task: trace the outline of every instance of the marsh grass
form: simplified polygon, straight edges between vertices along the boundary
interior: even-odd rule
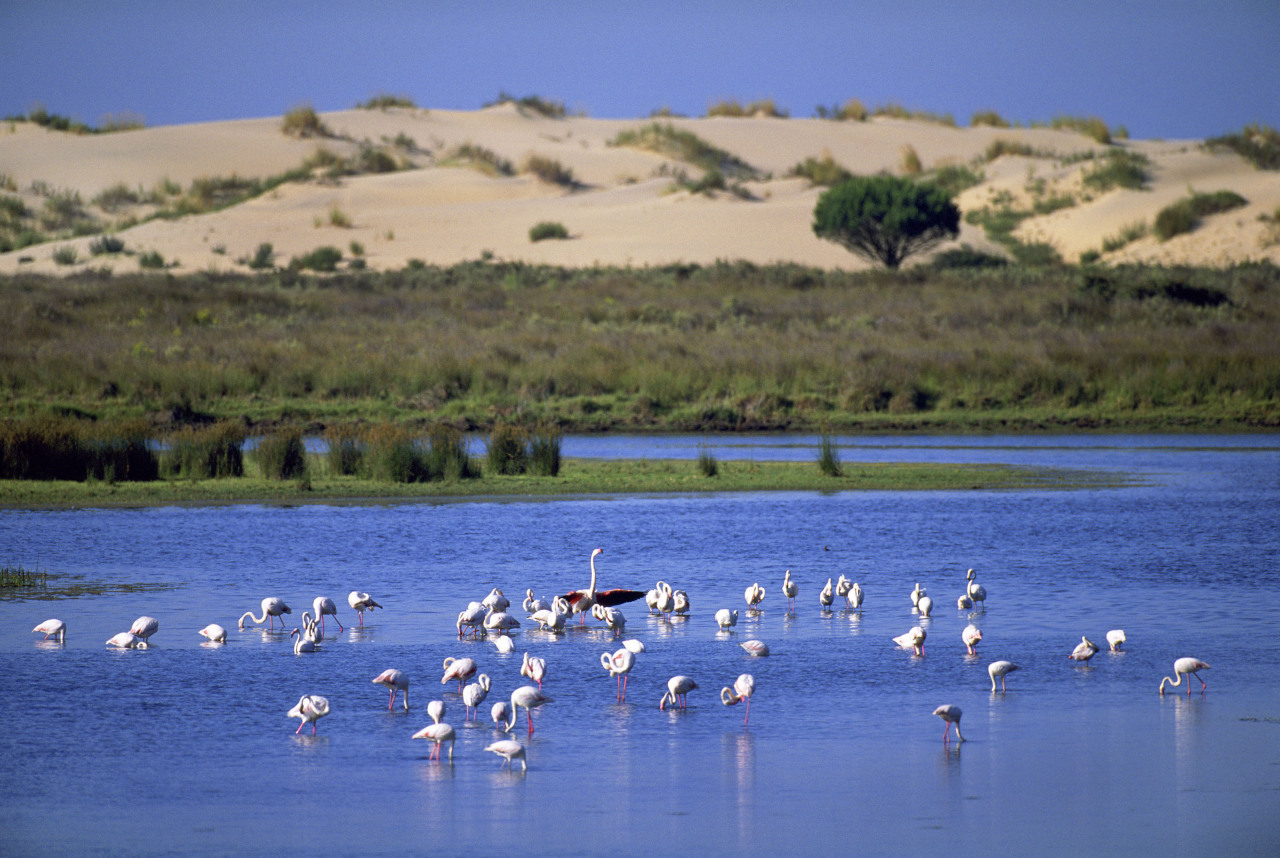
[[[43,588],[47,586],[47,572],[39,568],[38,563],[35,569],[28,570],[20,564],[16,566],[5,564],[0,567],[0,588]]]
[[[823,430],[820,436],[817,454],[817,463],[819,471],[824,475],[830,477],[843,477],[843,469],[837,443],[828,430]]]
[[[140,421],[133,420],[102,424],[68,418],[47,417],[30,420],[0,422],[0,479],[61,480],[143,481],[156,479],[159,474],[159,464],[146,426]]]
[[[367,443],[361,428],[351,425],[326,426],[323,437],[325,442],[326,460],[330,474],[339,475],[355,475],[363,472]]]
[[[214,479],[242,477],[245,473],[243,448],[247,434],[242,423],[225,421],[214,425],[185,427],[175,430],[168,436],[161,460],[161,472],[165,477],[193,479]]]
[[[708,444],[702,443],[698,449],[697,464],[699,472],[704,476],[710,478],[718,476],[720,468],[719,463],[711,448]]]
[[[554,477],[559,475],[562,465],[562,433],[558,428],[549,424],[543,424],[530,429],[527,434],[529,473],[541,477]]]
[[[489,435],[487,449],[488,472],[494,474],[508,475],[525,473],[528,468],[528,454],[526,442],[526,433],[518,427],[507,424],[496,424]]]
[[[267,479],[285,480],[294,479],[302,480],[308,477],[308,460],[301,430],[296,428],[283,428],[260,438],[252,453],[252,457],[260,472]]]
[[[442,424],[433,425],[425,434],[419,430],[408,427],[384,424],[368,428],[366,432],[365,472],[369,479],[403,483],[473,479],[481,476],[481,469],[472,462],[468,452],[465,436],[457,428]]]

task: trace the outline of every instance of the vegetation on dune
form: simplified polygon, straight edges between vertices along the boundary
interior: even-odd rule
[[[814,210],[813,230],[818,237],[837,243],[854,253],[891,269],[897,269],[910,256],[924,252],[958,235],[960,214],[947,192],[934,185],[891,176],[881,175],[851,179],[824,192],[819,198]]]
[[[1273,170],[1280,169],[1280,131],[1271,127],[1251,122],[1240,131],[1211,138],[1204,142],[1210,148],[1226,148],[1236,152],[1260,169]]]
[[[9,123],[22,122],[29,122],[51,130],[65,132],[78,135],[112,133],[124,131],[138,130],[146,127],[144,117],[128,111],[116,114],[108,114],[102,118],[101,123],[98,127],[94,127],[71,117],[49,112],[43,105],[36,104],[26,114],[5,116],[4,121]]]
[[[566,227],[561,223],[552,221],[542,221],[530,228],[529,238],[532,243],[550,239],[563,240],[569,238],[569,233]]]
[[[1149,178],[1150,161],[1146,156],[1140,153],[1118,148],[1109,148],[1102,156],[1101,161],[1083,174],[1083,182],[1086,187],[1102,192],[1117,188],[1140,190],[1144,189]]]
[[[743,105],[735,100],[725,100],[713,103],[707,108],[706,117],[755,117],[786,118],[790,115],[786,110],[777,106],[773,99],[761,99]]]
[[[1165,241],[1177,235],[1193,231],[1199,225],[1201,218],[1247,205],[1247,201],[1237,193],[1229,190],[1221,190],[1213,193],[1195,193],[1164,208],[1156,215],[1153,232],[1160,241]]]
[[[468,430],[504,422],[548,424],[565,430],[809,430],[825,422],[835,430],[1001,430],[1072,427],[1280,426],[1280,269],[1262,263],[1214,269],[1135,267],[1104,269],[988,267],[971,257],[948,267],[850,273],[786,265],[677,265],[640,269],[569,269],[516,263],[474,262],[445,268],[421,264],[395,272],[344,271],[318,278],[288,267],[256,275],[140,275],[0,278],[0,414],[16,417],[59,414],[95,419],[142,418],[159,427],[228,418],[253,427],[290,423],[318,427],[365,421],[412,425],[441,420]]]
[[[438,166],[469,166],[491,176],[513,176],[516,172],[511,162],[488,149],[470,142],[466,142],[452,149],[438,162]]]
[[[609,145],[630,147],[654,152],[661,155],[683,161],[707,172],[714,171],[733,179],[748,180],[761,178],[763,174],[743,160],[706,142],[691,132],[678,129],[673,124],[654,121],[635,129],[621,131],[610,141]]]
[[[563,102],[548,99],[535,95],[530,95],[519,98],[501,90],[497,98],[484,104],[483,109],[510,103],[515,105],[521,113],[531,113],[548,118],[563,118],[566,113]]]
[[[282,118],[281,129],[284,134],[303,138],[314,137],[330,137],[334,136],[331,131],[323,122],[310,104],[304,103],[289,109]]]
[[[387,110],[393,108],[416,108],[417,106],[413,99],[407,96],[384,93],[378,93],[365,101],[356,103],[356,109],[377,110]]]

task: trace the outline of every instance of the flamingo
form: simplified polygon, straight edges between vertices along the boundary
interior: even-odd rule
[[[149,638],[158,630],[159,626],[158,620],[149,616],[141,616],[135,620],[130,630],[135,635],[144,641],[149,643]]]
[[[261,607],[263,614],[261,618],[255,617],[252,611],[247,612],[240,617],[238,625],[241,629],[245,628],[245,618],[250,619],[255,625],[259,625],[263,622],[269,622],[269,630],[273,630],[274,619],[287,613],[291,613],[289,606],[281,599],[277,597],[267,597],[262,600]],[[282,619],[282,633],[284,628]]]
[[[1020,666],[1012,662],[1005,660],[992,662],[988,667],[988,672],[992,682],[992,692],[996,692],[996,679],[999,678],[1002,692],[1006,690],[1005,685],[1005,677],[1007,673],[1014,671],[1019,670]]]
[[[525,747],[515,740],[505,739],[489,744],[483,749],[487,752],[492,752],[505,759],[504,767],[511,768],[513,759],[519,759],[522,765],[522,772],[527,771]]]
[[[219,624],[212,623],[199,630],[198,633],[204,637],[210,642],[215,643],[225,643],[227,638],[227,630]]]
[[[490,688],[490,678],[485,674],[479,674],[475,682],[467,684],[462,692],[462,697],[466,711],[464,721],[473,720],[471,709],[475,710],[475,718],[478,718],[478,708],[487,696]]]
[[[290,638],[297,637],[293,645],[294,654],[312,653],[316,652],[320,648],[311,626],[308,626],[306,631],[300,633],[299,629],[295,628],[290,632]]]
[[[966,626],[962,632],[962,640],[967,646],[968,655],[977,655],[976,646],[982,639],[982,631],[975,625],[971,623]]]
[[[944,745],[949,743],[949,732],[951,725],[954,725],[956,737],[958,742],[964,742],[965,740],[960,731],[960,722],[962,714],[962,710],[957,706],[952,704],[948,704],[937,707],[934,711],[933,714],[943,719],[945,723],[944,730]]]
[[[541,690],[546,673],[546,660],[540,657],[532,656],[526,651],[523,656],[521,671],[521,675],[535,681]]]
[[[1111,651],[1120,651],[1126,640],[1125,631],[1118,629],[1107,631],[1106,637]]]
[[[644,643],[637,639],[630,639],[622,641],[622,646],[634,654],[640,654],[645,652],[646,650]]]
[[[697,683],[688,676],[678,675],[670,678],[667,684],[668,689],[660,701],[660,709],[665,711],[665,706],[669,703],[674,707],[678,706],[682,709],[687,708],[687,693],[699,687]]]
[[[441,700],[431,700],[427,706],[427,713],[434,723],[441,723],[446,711],[446,704]]]
[[[751,674],[742,674],[736,679],[732,688],[724,687],[721,692],[721,699],[725,706],[733,705],[746,700],[746,715],[744,719],[744,725],[748,724],[750,705],[750,700],[754,692],[755,683],[754,678]]]
[[[1175,687],[1181,684],[1183,677],[1195,676],[1202,684],[1202,693],[1207,687],[1206,683],[1199,676],[1199,670],[1210,669],[1210,665],[1199,659],[1191,657],[1181,657],[1174,662],[1174,671],[1176,679],[1167,676],[1162,679],[1159,690],[1162,696],[1164,692],[1165,683],[1170,683],[1171,687]],[[1187,686],[1187,693],[1189,697],[1191,691],[1190,681],[1188,677]]]
[[[985,604],[986,592],[984,587],[976,582],[976,574],[971,567],[967,573],[968,582],[967,587],[967,595],[976,603],[981,603],[984,610]]]
[[[919,626],[915,626],[907,632],[892,639],[901,647],[913,649],[915,655],[924,656],[923,645],[927,635],[923,628]]]
[[[500,635],[495,637],[492,641],[495,646],[497,651],[502,654],[508,654],[514,651],[515,645],[513,638],[507,635]]]
[[[147,648],[147,642],[130,632],[120,632],[105,642],[108,645],[126,649],[135,648]]]
[[[499,612],[504,612],[510,606],[510,602],[505,596],[500,588],[494,587],[489,594],[482,602],[484,606],[492,611]]]
[[[513,690],[510,699],[511,706],[510,721],[504,728],[504,732],[510,732],[518,719],[518,712],[520,708],[524,708],[526,712],[528,725],[528,732],[532,733],[534,729],[532,722],[532,710],[554,700],[535,687],[526,685]]]
[[[1082,636],[1081,643],[1076,646],[1068,657],[1069,660],[1074,660],[1087,663],[1099,650],[1099,647],[1087,638],[1087,636]]]
[[[824,587],[820,592],[819,599],[823,614],[829,612],[834,601],[832,579],[829,577]]]
[[[720,609],[715,613],[715,619],[721,631],[728,631],[736,625],[738,617],[738,610]]]
[[[446,723],[432,723],[414,733],[411,738],[416,739],[427,739],[433,741],[435,745],[428,759],[439,759],[441,747],[446,741],[450,746],[448,761],[452,762],[454,743],[456,737],[454,728]]]
[[[626,624],[626,620],[622,612],[614,608],[608,608],[598,603],[592,606],[592,614],[594,618],[603,621],[612,631],[615,638],[621,637]]]
[[[471,602],[457,617],[458,638],[462,639],[464,635],[464,628],[469,630],[473,639],[483,629],[483,625],[488,614],[487,608],[478,602]]]
[[[975,606],[971,598],[966,594],[961,594],[957,600],[957,610],[966,610],[971,609]]]
[[[32,631],[45,634],[45,640],[52,636],[56,636],[58,643],[65,643],[67,627],[65,622],[59,619],[48,619],[35,627]]]
[[[933,599],[927,595],[922,594],[917,604],[917,608],[921,617],[926,618],[930,617],[933,606]]]
[[[526,592],[526,597],[522,606],[528,616],[542,610],[549,610],[553,607],[550,602],[536,597],[533,590],[530,587]]]
[[[795,607],[795,601],[798,594],[798,585],[792,578],[789,568],[785,573],[782,587],[783,595],[788,599],[788,611],[794,611]],[[830,586],[830,578],[828,581],[828,589]]]
[[[351,608],[357,612],[360,620],[360,627],[363,628],[363,622],[364,612],[367,610],[371,611],[376,608],[383,607],[373,599],[368,593],[360,591],[352,591],[348,597],[348,603]]]
[[[673,613],[680,616],[685,617],[688,615],[691,605],[687,594],[684,590],[678,589],[673,591]]]
[[[663,581],[658,581],[654,588],[646,591],[645,600],[649,615],[659,613],[657,605],[662,595],[662,589]]]
[[[335,616],[335,621],[338,625],[340,634],[344,631],[343,627],[336,615],[336,605],[333,600],[325,596],[317,596],[313,602],[313,608],[317,617],[320,621],[322,634],[323,632],[325,615],[331,615]]]
[[[409,711],[408,694],[410,679],[406,673],[398,669],[387,669],[373,679],[371,683],[382,685],[390,690],[390,696],[388,710],[393,709],[395,697],[398,690],[403,692],[402,701],[404,711]]]
[[[544,609],[534,612],[529,618],[537,623],[540,630],[556,633],[564,632],[566,614],[552,609]]]
[[[840,574],[836,582],[835,589],[835,595],[843,599],[845,603],[846,609],[852,608],[848,595],[852,587],[852,583],[844,574]]]
[[[507,634],[513,629],[520,627],[520,622],[515,617],[503,610],[496,610],[490,612],[484,620],[484,628],[488,631],[493,631],[500,635]]]
[[[753,639],[739,644],[749,656],[756,657],[765,657],[769,655],[770,651],[768,645],[761,641]]]
[[[749,611],[760,611],[759,607],[765,596],[766,592],[765,588],[761,587],[758,582],[745,589],[744,595]]]
[[[863,599],[863,591],[858,583],[855,582],[851,584],[849,600],[852,610],[860,612]]]
[[[491,719],[493,720],[495,728],[501,730],[503,723],[509,718],[509,706],[507,702],[503,701],[498,701],[493,704],[491,708]]]
[[[656,588],[657,595],[653,603],[653,607],[658,613],[669,618],[670,613],[674,608],[674,593],[670,585],[663,581],[658,581]]]
[[[910,594],[910,598],[914,608],[917,608],[920,598],[925,595],[925,590],[921,588],[919,583],[917,582]]]
[[[306,724],[310,723],[313,730],[313,737],[316,733],[316,721],[330,713],[330,705],[327,698],[317,695],[303,695],[295,706],[287,712],[287,717],[299,717],[301,721],[295,735],[301,732]]]
[[[618,588],[597,592],[597,576],[595,562],[595,557],[603,552],[603,548],[595,548],[590,555],[591,583],[587,589],[573,591],[564,595],[573,612],[581,615],[580,622],[585,622],[587,612],[597,602],[607,607],[611,607],[640,599],[646,595],[643,591]]]
[[[629,674],[635,663],[635,653],[626,647],[622,647],[612,654],[602,653],[600,658],[602,667],[616,680],[617,690],[616,698],[617,702],[625,702],[626,687]]]
[[[445,672],[441,681],[442,685],[454,680],[458,680],[459,688],[459,694],[461,694],[464,679],[470,679],[477,671],[477,666],[474,660],[467,658],[449,658],[444,659],[443,666]]]

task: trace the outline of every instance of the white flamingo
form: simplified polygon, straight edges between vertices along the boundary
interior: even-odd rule
[[[785,571],[782,588],[783,594],[788,599],[788,611],[794,612],[795,606],[795,601],[798,594],[798,584],[792,578],[790,570]],[[827,585],[830,586],[830,578]]]
[[[372,684],[380,684],[390,690],[390,696],[388,710],[393,709],[395,697],[398,691],[402,692],[402,703],[404,711],[409,711],[408,696],[410,681],[409,676],[403,671],[395,668],[385,670],[372,680]]]
[[[848,599],[852,610],[860,612],[863,599],[863,593],[862,589],[858,583],[854,582],[851,586]]]
[[[1194,675],[1202,684],[1202,692],[1208,687],[1199,674],[1200,670],[1210,669],[1210,665],[1199,659],[1191,657],[1181,657],[1174,662],[1174,672],[1177,678],[1164,677],[1161,682],[1159,690],[1163,696],[1165,685],[1167,682],[1173,687],[1180,685],[1183,678],[1187,676],[1187,694],[1190,695],[1191,689],[1189,676]]]
[[[848,595],[852,587],[852,583],[844,574],[840,574],[835,585],[835,595],[844,600],[846,609],[852,608]]]
[[[492,611],[503,612],[509,607],[510,603],[500,588],[494,587],[489,594],[482,602],[484,606]]]
[[[625,628],[626,620],[621,611],[615,608],[609,608],[597,603],[592,608],[592,614],[595,619],[605,622],[616,638],[621,637]]]
[[[510,708],[507,702],[503,701],[498,701],[493,704],[491,708],[491,718],[495,725],[495,729],[502,730],[504,722],[508,720]]]
[[[58,642],[65,644],[67,627],[66,623],[59,619],[48,619],[35,627],[32,631],[38,633],[43,633],[46,641],[51,637],[56,637]]]
[[[832,580],[830,576],[820,592],[819,599],[823,614],[830,612],[834,599]]]
[[[673,614],[684,617],[688,615],[691,606],[689,598],[686,592],[680,589],[673,590]]]
[[[336,615],[336,605],[332,599],[326,596],[317,596],[313,602],[313,609],[321,625],[322,635],[324,628],[324,617],[327,615],[333,615],[341,633],[345,630]]]
[[[913,608],[918,608],[918,604],[921,597],[925,595],[925,590],[921,588],[919,583],[917,582],[910,594],[910,598],[913,606]]]
[[[524,708],[526,712],[529,733],[533,732],[534,728],[532,722],[532,710],[555,700],[534,687],[525,685],[515,689],[510,696],[511,710],[510,716],[511,720],[504,728],[504,732],[510,732],[518,719],[518,712],[520,708]]]
[[[460,695],[462,691],[463,681],[476,674],[477,670],[476,662],[469,658],[459,658],[447,657],[443,663],[444,674],[441,681],[442,686],[454,680],[458,681]]]
[[[453,726],[441,722],[428,725],[414,733],[411,738],[416,739],[425,739],[435,742],[434,747],[428,759],[439,760],[440,753],[442,745],[447,742],[449,746],[449,754],[448,759],[451,763],[456,735]]]
[[[198,633],[212,643],[225,643],[227,639],[227,630],[219,624],[212,623],[199,630]]]
[[[145,649],[147,646],[147,642],[130,632],[125,631],[117,634],[106,641],[107,645],[126,649],[139,648]]]
[[[545,659],[536,656],[532,656],[526,651],[523,656],[521,670],[521,675],[530,679],[537,683],[540,690],[542,688],[542,684],[546,674],[546,663]]]
[[[619,702],[625,702],[627,681],[636,661],[635,654],[629,648],[623,647],[611,654],[607,653],[601,653],[601,665],[615,679],[617,687],[615,699]]]
[[[473,639],[483,632],[483,626],[489,612],[485,606],[478,602],[471,602],[457,617],[457,623],[458,638],[462,639],[466,633],[464,629],[468,630]]]
[[[749,655],[753,657],[765,657],[770,654],[770,650],[767,644],[759,640],[752,639],[740,644],[741,648]]]
[[[305,632],[300,632],[299,628],[294,628],[290,634],[291,638],[297,637],[293,644],[293,650],[295,654],[312,653],[316,652],[321,648],[316,639],[318,632],[313,632],[310,625]]]
[[[660,701],[660,709],[665,710],[665,706],[669,703],[674,709],[677,705],[681,710],[687,708],[687,693],[699,687],[697,683],[689,677],[684,675],[677,675],[668,680],[667,689]]]
[[[1086,663],[1099,651],[1099,647],[1087,638],[1087,636],[1082,636],[1081,643],[1077,644],[1067,659]]]
[[[674,608],[674,594],[671,586],[664,581],[659,581],[656,586],[657,596],[654,602],[654,609],[660,614],[668,617]]]
[[[489,677],[485,674],[478,674],[475,682],[467,684],[463,689],[462,696],[466,713],[464,721],[473,721],[472,710],[475,710],[474,718],[478,718],[478,711],[479,707],[487,696],[491,686]]]
[[[528,588],[526,592],[526,597],[522,606],[527,615],[531,615],[542,610],[550,610],[552,606],[550,602],[536,597],[532,589]]]
[[[507,635],[499,635],[491,639],[497,651],[502,654],[508,654],[514,651],[515,647],[515,643],[513,638]]]
[[[1120,651],[1123,645],[1126,641],[1126,636],[1124,631],[1119,629],[1111,630],[1106,633],[1106,639],[1109,645],[1111,651]]]
[[[134,635],[149,643],[149,638],[158,631],[159,625],[158,620],[153,617],[147,616],[141,616],[135,620],[130,630]]]
[[[943,719],[945,724],[944,729],[944,744],[949,744],[949,732],[952,725],[954,726],[957,742],[964,742],[965,740],[960,731],[960,725],[962,710],[958,706],[951,704],[936,707],[933,714]]]
[[[973,608],[974,604],[971,598],[966,594],[962,594],[957,599],[957,610],[968,610]]]
[[[567,615],[553,608],[536,611],[529,618],[537,623],[540,630],[558,634],[564,632]]]
[[[982,639],[982,631],[975,625],[971,623],[966,626],[962,632],[962,639],[966,646],[969,655],[977,655],[976,646]]]
[[[434,723],[441,723],[446,712],[446,704],[441,700],[436,699],[429,702],[427,706],[427,713]]]
[[[738,610],[731,610],[726,608],[718,610],[715,615],[715,619],[721,631],[728,631],[736,626],[738,618]]]
[[[751,697],[753,696],[755,685],[754,677],[750,674],[742,674],[736,679],[732,688],[724,687],[721,692],[721,701],[726,705],[733,705],[746,700],[746,715],[744,719],[744,725],[748,724]]]
[[[356,611],[359,617],[360,627],[363,627],[364,611],[383,607],[372,598],[368,593],[360,591],[351,591],[348,596],[348,603],[351,608]]]
[[[484,620],[484,628],[488,631],[493,631],[500,635],[508,634],[512,630],[520,627],[520,623],[518,619],[504,610],[491,611]]]
[[[760,610],[760,606],[766,594],[765,588],[761,587],[758,582],[745,589],[744,595],[749,611],[756,611]]]
[[[967,571],[968,582],[967,587],[967,595],[976,603],[981,603],[983,609],[985,609],[985,600],[987,596],[985,588],[976,582],[976,574],[972,568]]]
[[[927,635],[923,628],[919,626],[915,626],[907,632],[899,636],[893,638],[895,643],[904,648],[911,648],[917,656],[924,656],[923,645]]]
[[[515,740],[505,739],[491,743],[483,749],[487,752],[492,752],[505,759],[504,767],[511,768],[513,759],[519,759],[522,765],[522,771],[527,771],[526,754],[524,746]]]
[[[922,594],[918,602],[917,606],[920,616],[926,618],[930,617],[933,606],[933,599],[927,595]]]
[[[645,652],[646,648],[643,642],[637,639],[628,639],[623,641],[622,642],[622,646],[634,654],[640,654]]]
[[[255,617],[252,611],[244,613],[238,621],[238,627],[244,629],[246,618],[250,619],[256,626],[264,622],[269,622],[269,630],[274,630],[274,619],[287,613],[291,613],[289,606],[281,599],[277,597],[267,597],[262,600],[261,609],[263,614],[261,618]],[[284,630],[284,624],[282,619],[282,633]]]
[[[1002,692],[1006,690],[1005,685],[1005,676],[1009,673],[1020,669],[1020,666],[1010,661],[1004,660],[999,660],[988,665],[988,672],[992,682],[992,692],[996,692],[996,681],[999,677]]]
[[[316,732],[316,721],[330,713],[330,705],[327,698],[317,695],[303,695],[295,706],[287,712],[287,717],[297,717],[301,719],[296,735],[310,722],[314,736]]]

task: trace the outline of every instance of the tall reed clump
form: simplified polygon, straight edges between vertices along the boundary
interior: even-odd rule
[[[262,437],[253,452],[253,458],[266,478],[279,480],[292,479],[302,479],[308,475],[308,465],[305,446],[301,430],[293,427]]]
[[[518,427],[507,424],[496,424],[490,434],[487,447],[487,463],[491,473],[501,475],[513,475],[526,473],[528,467],[528,452],[526,444],[526,432]]]
[[[135,421],[101,425],[59,418],[40,418],[26,421],[5,421],[0,424],[0,478],[9,479],[83,481],[89,479],[109,481],[145,481],[157,479],[159,467],[145,424]]]
[[[243,424],[227,421],[204,427],[184,427],[171,434],[168,440],[167,449],[161,459],[161,468],[164,475],[192,479],[238,477],[244,475],[243,450],[245,432]]]
[[[697,463],[700,472],[704,476],[709,478],[717,476],[719,472],[719,463],[709,445],[703,443],[699,445]]]
[[[825,475],[833,477],[840,477],[843,473],[837,445],[829,432],[825,430],[820,435],[817,457],[817,462],[820,472]]]
[[[360,429],[353,426],[333,426],[325,429],[324,438],[326,445],[326,457],[331,475],[356,475],[362,472],[367,444]]]
[[[558,428],[550,425],[542,425],[531,430],[528,434],[528,449],[529,471],[536,476],[558,476],[561,466],[562,433]]]
[[[453,480],[479,477],[481,472],[470,459],[465,437],[458,429],[444,424],[438,424],[430,429],[425,436],[419,430],[386,424],[369,428],[366,433],[365,472],[369,478],[407,483],[437,480]]]
[[[32,587],[37,588],[47,586],[47,573],[39,568],[29,570],[20,565],[14,567],[5,565],[0,567],[0,588],[23,588]]]

